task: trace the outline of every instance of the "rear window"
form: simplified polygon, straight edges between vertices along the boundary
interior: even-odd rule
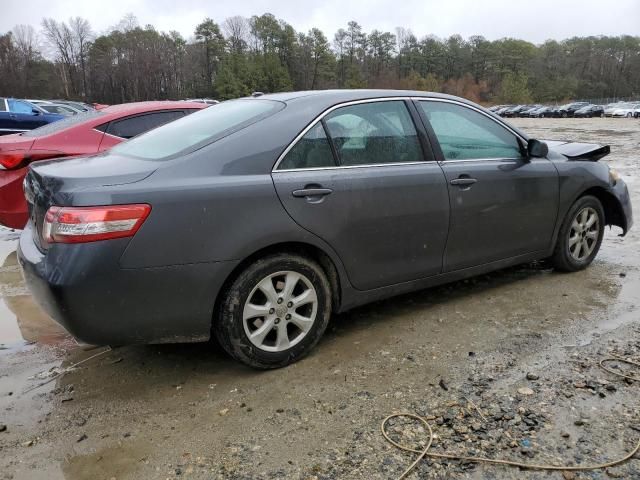
[[[284,108],[284,103],[265,99],[241,99],[223,102],[159,127],[127,142],[114,147],[112,151],[121,154],[152,160],[165,160],[180,154],[189,153],[250,125],[275,113]]]
[[[26,132],[22,133],[21,136],[28,137],[39,137],[53,134],[81,123],[88,120],[104,115],[102,112],[96,110],[79,113],[74,115]]]

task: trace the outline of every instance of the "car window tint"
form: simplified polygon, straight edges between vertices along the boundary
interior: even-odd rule
[[[6,111],[7,107],[6,106],[6,102],[4,98],[0,98],[0,111]]]
[[[123,119],[111,123],[108,128],[107,133],[123,138],[129,139],[164,124],[184,116],[184,111],[172,111],[156,112]]]
[[[217,105],[209,107],[146,133],[138,138],[115,147],[111,150],[120,154],[152,160],[164,160],[172,158],[176,155],[191,152],[196,150],[234,133],[285,108],[285,103],[264,99],[240,99],[222,102]]]
[[[335,166],[335,162],[327,136],[321,122],[317,123],[293,146],[280,163],[278,167],[278,170],[287,169],[330,167]]]
[[[521,158],[522,154],[520,146],[516,136],[495,121],[476,111],[460,105],[445,102],[421,101],[420,105],[432,127],[438,140],[445,159],[450,160],[509,158]]]
[[[30,104],[26,102],[15,100],[10,99],[8,103],[9,103],[9,111],[16,113],[24,113],[29,114],[33,113],[33,109],[34,107]]]
[[[338,108],[325,117],[327,128],[336,148],[340,164],[346,166],[372,164],[378,164],[422,161],[423,157],[416,130],[407,108],[403,101],[386,101],[354,105]]]

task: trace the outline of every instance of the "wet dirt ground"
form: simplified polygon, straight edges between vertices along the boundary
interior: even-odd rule
[[[105,350],[78,345],[34,305],[22,281],[15,254],[18,233],[0,230],[0,431],[0,475],[0,479],[153,479],[157,478],[302,479],[357,478],[378,479],[396,478],[415,457],[386,444],[379,432],[381,419],[393,412],[409,411],[429,418],[435,430],[434,451],[478,455],[536,463],[568,464],[600,462],[623,456],[640,438],[640,382],[627,382],[596,367],[599,360],[611,352],[640,361],[640,230],[637,225],[623,240],[608,230],[599,256],[588,270],[573,274],[556,274],[541,264],[526,265],[373,304],[334,318],[325,338],[308,358],[288,368],[267,372],[252,371],[230,360],[211,344],[120,347],[89,360],[58,379],[41,386],[52,374]],[[640,121],[621,119],[517,119],[512,122],[539,139],[564,139],[611,144],[612,154],[604,160],[616,167],[629,185],[635,205],[640,205]],[[519,470],[515,468],[430,459],[423,461],[409,478],[531,479],[546,478],[640,478],[640,454],[621,466],[576,474]],[[423,446],[429,437],[415,425],[398,422],[389,429],[410,445]]]

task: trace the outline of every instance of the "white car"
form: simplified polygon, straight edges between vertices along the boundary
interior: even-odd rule
[[[633,117],[636,112],[640,111],[640,103],[629,103],[621,106],[613,111],[611,116],[616,117],[625,117],[629,118]]]
[[[624,102],[618,102],[616,103],[611,103],[605,106],[604,112],[606,117],[610,117],[612,116],[614,111],[623,107],[624,106]]]

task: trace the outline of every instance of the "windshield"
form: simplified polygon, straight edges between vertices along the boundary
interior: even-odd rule
[[[28,137],[39,137],[53,134],[81,123],[88,120],[104,115],[104,113],[97,111],[88,111],[73,115],[35,129],[22,133],[21,136]]]
[[[285,104],[276,101],[261,99],[241,99],[223,102],[152,130],[112,149],[114,153],[132,156],[150,160],[164,160],[179,154],[189,153],[205,146],[271,115],[284,108]]]

